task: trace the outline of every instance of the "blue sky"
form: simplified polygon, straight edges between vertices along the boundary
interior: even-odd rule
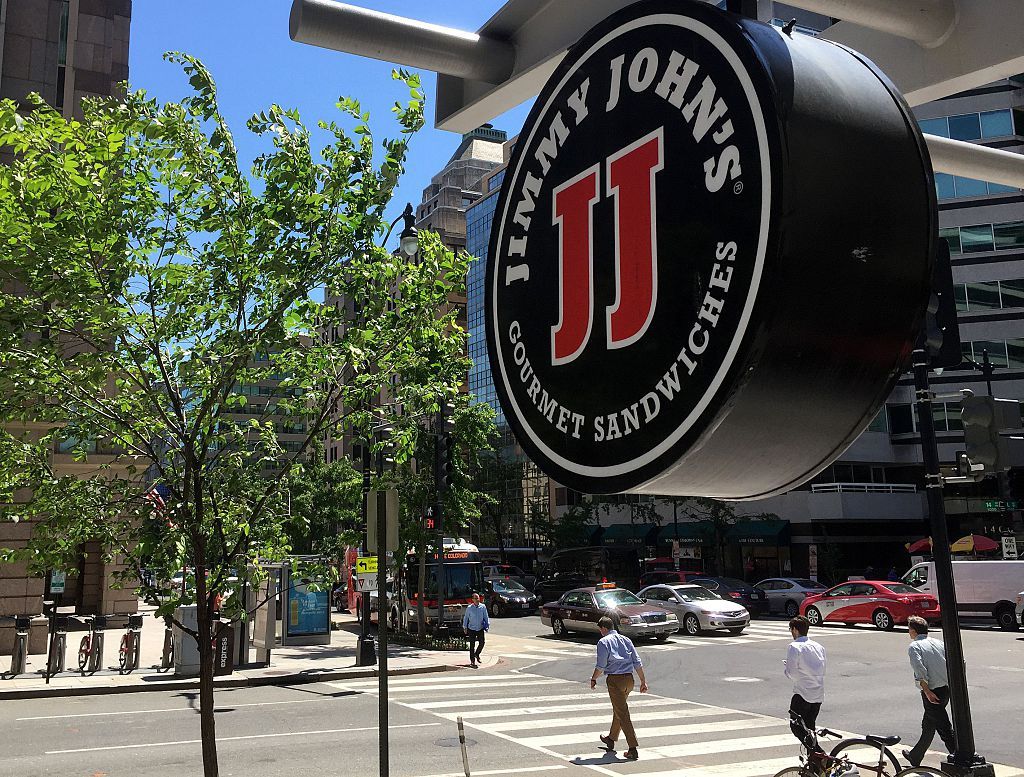
[[[298,109],[307,125],[338,116],[334,105],[340,95],[356,97],[371,114],[371,126],[378,140],[393,134],[392,103],[407,96],[390,76],[393,65],[291,42],[288,35],[289,0],[144,0],[133,3],[130,50],[130,82],[134,88],[143,88],[161,101],[178,100],[190,90],[178,66],[162,61],[162,53],[178,49],[198,57],[210,68],[217,82],[222,105],[244,156],[251,160],[260,147],[244,127],[245,119],[273,103]],[[390,208],[390,219],[398,216],[407,201],[418,205],[423,188],[451,155],[460,141],[458,135],[433,129],[435,74],[422,72],[427,102],[427,126],[414,138],[405,174]],[[475,32],[502,4],[504,0],[452,0],[429,3],[406,0],[360,0],[352,4]],[[525,118],[526,108],[522,106],[495,120],[495,126],[515,134]]]

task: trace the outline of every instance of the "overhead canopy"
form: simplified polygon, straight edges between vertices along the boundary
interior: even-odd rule
[[[700,544],[710,542],[714,534],[713,522],[706,520],[700,521],[686,521],[665,526],[660,531],[658,537],[658,543],[662,545],[671,544],[672,540],[677,540],[682,544]]]
[[[605,546],[628,546],[643,547],[655,544],[655,539],[658,527],[650,524],[613,524],[605,528],[600,543]]]
[[[732,526],[726,536],[727,540],[744,544],[778,545],[783,541],[788,530],[789,525],[787,521],[779,520],[741,520]]]

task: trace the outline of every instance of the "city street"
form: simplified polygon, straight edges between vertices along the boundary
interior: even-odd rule
[[[787,639],[783,619],[757,620],[742,637],[703,636],[698,640],[676,635],[666,644],[639,644],[652,692],[631,697],[641,746],[641,761],[632,764],[598,749],[597,735],[607,729],[609,709],[603,686],[592,692],[587,685],[594,647],[593,637],[552,638],[537,617],[493,620],[486,653],[503,655],[499,668],[396,678],[391,681],[391,770],[396,777],[462,774],[455,718],[465,718],[472,774],[545,774],[668,775],[760,777],[795,762],[797,748],[783,717],[791,688],[780,672]],[[45,775],[178,775],[200,773],[196,693],[188,691],[6,702],[0,710],[0,724],[8,736],[2,773],[30,777]],[[217,692],[221,771],[226,775],[376,775],[377,680],[370,679]],[[906,632],[842,627],[815,630],[829,654],[828,694],[819,723],[841,730],[916,737],[920,706],[906,664]],[[979,750],[994,763],[1016,766],[996,770],[999,777],[1024,775],[1018,720],[1024,634],[968,628],[964,632]],[[936,764],[938,752],[925,761]]]

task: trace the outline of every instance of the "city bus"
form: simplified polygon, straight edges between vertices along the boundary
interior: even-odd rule
[[[460,630],[464,608],[470,603],[473,593],[483,593],[483,563],[477,546],[462,539],[445,538],[443,542],[445,590],[444,597],[444,625]],[[403,596],[409,630],[414,633],[418,627],[418,599],[419,559],[415,552],[409,551],[404,572],[405,583]],[[428,631],[432,630],[437,622],[439,561],[437,553],[429,553],[426,560],[426,575],[423,601]]]

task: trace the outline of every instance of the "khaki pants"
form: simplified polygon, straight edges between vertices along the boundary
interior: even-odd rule
[[[620,675],[608,675],[606,679],[608,691],[613,711],[613,717],[609,735],[612,740],[617,740],[620,731],[624,733],[629,749],[637,749],[637,741],[628,706],[627,697],[634,687],[633,673]]]

